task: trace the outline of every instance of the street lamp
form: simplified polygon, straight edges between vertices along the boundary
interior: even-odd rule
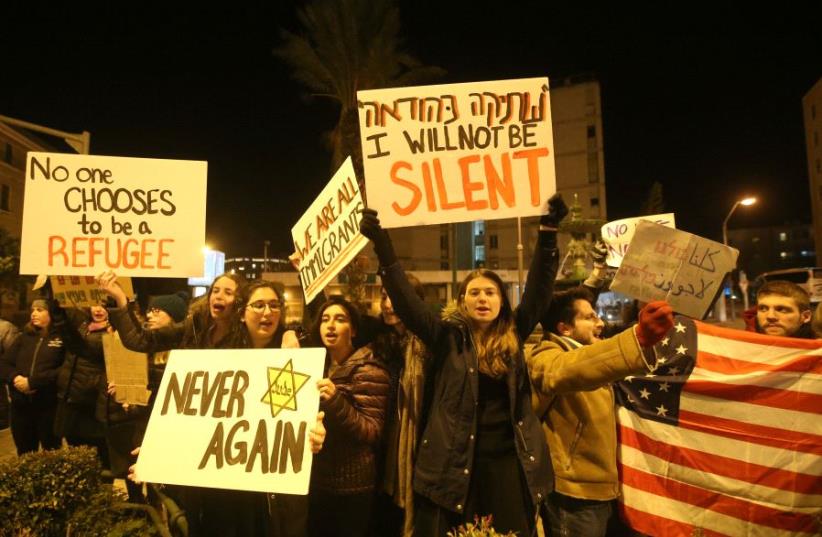
[[[727,227],[728,223],[731,217],[739,205],[750,206],[756,203],[756,197],[748,197],[737,201],[736,201],[730,210],[723,222],[722,228],[723,244],[728,246]],[[723,322],[727,320],[724,287],[724,279],[723,281],[723,287],[718,304],[719,307],[718,312],[719,321]],[[734,312],[732,309],[732,317],[734,317]]]
[[[723,223],[722,229],[723,237],[723,244],[728,245],[727,232],[727,225],[731,217],[739,205],[750,206],[756,203],[757,199],[754,197],[748,197],[741,200],[736,201],[729,212]]]

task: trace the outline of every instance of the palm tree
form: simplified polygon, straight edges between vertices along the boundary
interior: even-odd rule
[[[274,50],[274,54],[293,68],[292,77],[307,87],[312,97],[331,99],[340,105],[336,126],[324,136],[332,153],[331,171],[337,170],[347,156],[351,155],[361,189],[363,185],[363,171],[357,103],[357,90],[418,85],[444,75],[445,71],[438,67],[423,65],[412,56],[402,50],[399,9],[394,0],[315,0],[297,12],[303,32],[302,36],[282,29],[283,45]]]

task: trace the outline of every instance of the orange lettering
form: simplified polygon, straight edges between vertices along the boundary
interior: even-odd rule
[[[148,260],[154,253],[146,249],[150,242],[152,244],[157,241],[154,239],[143,239],[140,250],[140,268],[148,269],[149,268],[154,268],[153,264],[148,264]]]
[[[483,159],[487,184],[489,192],[490,204],[491,208],[496,210],[499,207],[498,194],[502,196],[503,200],[508,207],[514,206],[515,200],[514,184],[512,179],[511,166],[511,162],[508,153],[502,153],[502,159],[503,179],[501,180],[494,166],[490,155],[485,155]]]
[[[421,191],[414,183],[398,177],[397,173],[399,169],[407,169],[411,171],[412,167],[410,163],[403,161],[397,161],[392,166],[390,173],[390,180],[394,183],[407,188],[412,191],[412,198],[409,204],[404,208],[400,206],[397,202],[392,202],[392,207],[398,215],[405,216],[415,211],[419,204],[421,197]]]
[[[447,194],[442,174],[442,168],[439,158],[435,158],[433,161],[434,167],[434,173],[442,209],[447,210],[463,207],[465,206],[465,202],[456,202],[452,203],[448,201]]]
[[[473,192],[477,190],[482,190],[484,185],[480,182],[471,182],[469,176],[469,165],[480,161],[480,155],[468,155],[457,160],[460,167],[461,173],[463,192],[465,200],[465,205],[468,210],[479,210],[487,208],[488,204],[487,200],[473,200]]]
[[[84,243],[88,240],[84,237],[76,237],[72,239],[72,246],[71,250],[72,256],[72,260],[71,267],[87,267],[87,264],[80,264],[78,260],[79,256],[85,255],[86,251],[80,248],[80,242]]]
[[[431,182],[430,165],[426,162],[422,162],[422,168],[423,178],[426,194],[426,199],[427,207],[429,212],[435,212],[437,209],[436,204],[436,200],[434,195],[432,181]]]
[[[532,206],[539,206],[542,202],[539,186],[539,171],[538,158],[548,156],[549,152],[547,148],[536,148],[513,152],[513,159],[526,158],[527,162]]]
[[[60,236],[50,236],[48,242],[48,266],[54,266],[54,258],[57,254],[62,256],[62,265],[67,266],[69,262],[67,254],[65,252],[66,242],[64,238]],[[55,248],[55,243],[59,241],[59,248]]]
[[[138,241],[135,239],[127,239],[122,247],[123,255],[123,266],[130,269],[135,268],[139,265],[139,250],[135,249],[130,250],[128,245],[132,244],[137,245]],[[118,239],[118,246],[120,243],[120,239]]]
[[[163,259],[169,257],[169,253],[165,251],[164,247],[166,243],[173,243],[175,239],[161,239],[159,242],[157,267],[155,268],[162,269],[171,269],[171,265],[163,265]]]

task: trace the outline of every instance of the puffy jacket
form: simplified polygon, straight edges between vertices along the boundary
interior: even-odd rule
[[[469,327],[463,323],[443,320],[429,309],[415,293],[399,263],[379,268],[383,283],[392,301],[393,307],[408,329],[418,336],[433,354],[425,373],[426,384],[426,405],[428,416],[418,451],[414,479],[414,490],[442,507],[459,513],[463,513],[471,479],[477,422],[479,368]],[[516,452],[534,505],[541,503],[552,489],[553,475],[547,447],[540,425],[531,405],[531,387],[521,350],[506,379],[510,403],[510,416],[515,435],[514,441]],[[527,286],[520,305],[514,312],[517,334],[523,342],[532,331],[551,298],[558,262],[555,233],[541,231],[528,275]]]
[[[14,402],[25,403],[52,404],[56,402],[57,389],[56,382],[58,371],[64,360],[65,350],[62,336],[56,332],[50,332],[44,335],[26,329],[12,344],[10,348],[0,357],[0,377],[5,382],[9,383],[9,391]],[[18,375],[27,377],[31,388],[37,392],[30,395],[23,394],[13,386],[13,380]]]
[[[372,491],[376,486],[377,472],[377,450],[380,444],[388,397],[390,392],[389,375],[383,363],[373,355],[371,348],[367,346],[359,349],[343,363],[337,367],[329,378],[335,384],[336,392],[330,399],[321,403],[321,409],[327,413],[324,421],[328,434],[323,448],[313,461],[311,487],[328,492],[343,495]]]
[[[68,345],[68,350],[65,361],[59,371],[57,379],[58,397],[67,403],[72,405],[92,407],[96,404],[97,397],[101,387],[105,387],[105,363],[102,342],[102,337],[106,332],[105,328],[90,330],[88,323],[84,323],[79,329],[79,340]]]

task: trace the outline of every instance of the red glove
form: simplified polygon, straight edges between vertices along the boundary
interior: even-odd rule
[[[643,347],[651,347],[663,339],[673,326],[673,310],[667,302],[663,301],[655,301],[647,304],[639,313],[639,322],[636,329],[636,335],[640,345]]]
[[[743,317],[745,324],[745,331],[756,332],[757,306],[755,305],[743,311]]]

